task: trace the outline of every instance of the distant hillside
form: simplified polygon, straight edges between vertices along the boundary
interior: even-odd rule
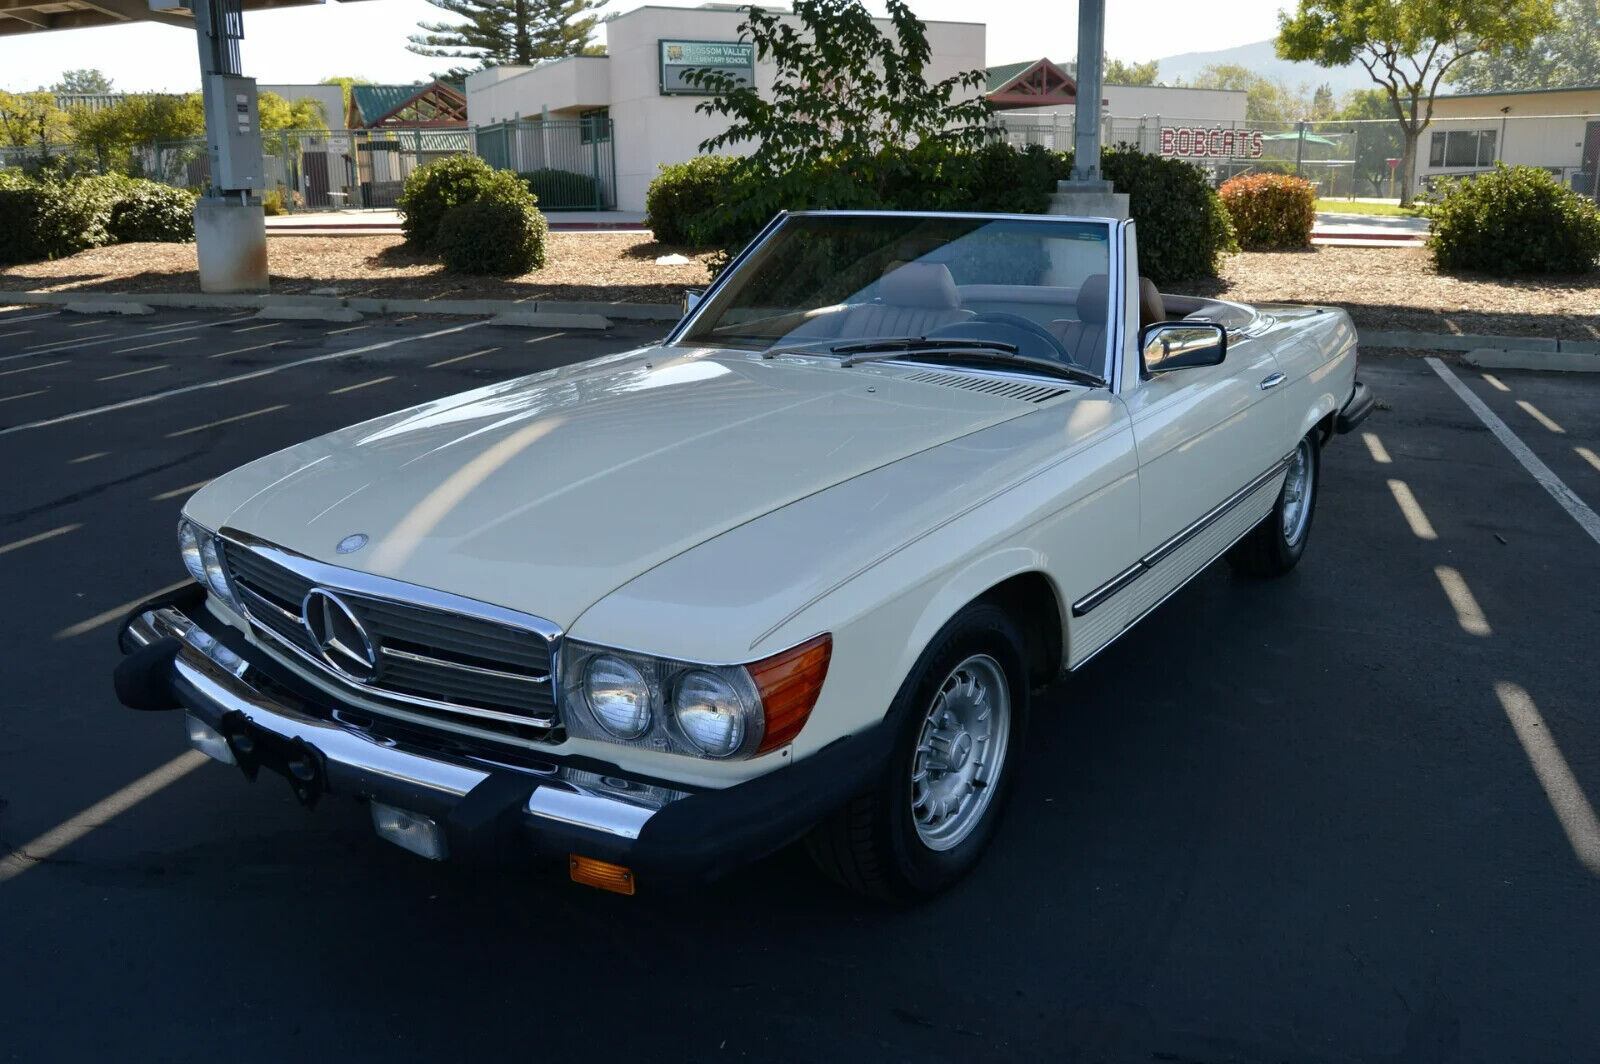
[[[1343,68],[1323,68],[1311,63],[1285,61],[1276,56],[1273,41],[1269,40],[1214,51],[1189,53],[1159,59],[1159,80],[1168,85],[1180,80],[1190,84],[1206,66],[1232,64],[1243,66],[1263,76],[1284,81],[1293,88],[1304,84],[1313,88],[1325,83],[1330,85],[1335,95],[1341,97],[1350,90],[1375,86],[1364,69],[1357,62]]]

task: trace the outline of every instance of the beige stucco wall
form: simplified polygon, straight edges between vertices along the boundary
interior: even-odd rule
[[[1431,166],[1429,152],[1433,133],[1456,130],[1491,130],[1496,133],[1497,153],[1506,164],[1561,168],[1563,181],[1581,166],[1583,142],[1589,123],[1600,122],[1600,89],[1438,98],[1435,102],[1433,123],[1423,134],[1419,145],[1418,184],[1426,177],[1470,172],[1480,167]]]
[[[472,75],[467,81],[469,121],[474,125],[538,115],[545,106],[553,112],[608,105],[614,126],[618,207],[623,210],[643,211],[645,192],[660,165],[685,161],[697,154],[699,144],[725,128],[725,119],[695,111],[705,97],[660,95],[659,39],[736,41],[745,15],[740,11],[642,7],[607,22],[607,56],[582,57],[509,73],[507,67]],[[985,27],[978,23],[933,22],[926,25],[932,56],[927,73],[930,82],[985,66]],[[758,89],[770,90],[774,75],[772,64],[757,62],[755,74]],[[890,23],[879,20],[880,29],[890,32]]]

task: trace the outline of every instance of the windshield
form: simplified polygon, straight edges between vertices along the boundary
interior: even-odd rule
[[[835,347],[857,352],[877,341],[937,340],[974,351],[992,343],[988,363],[1012,353],[1018,362],[1042,359],[1106,376],[1108,338],[1110,225],[1103,222],[905,215],[822,214],[791,216],[742,263],[706,304],[676,343],[761,350],[800,347],[828,355]]]

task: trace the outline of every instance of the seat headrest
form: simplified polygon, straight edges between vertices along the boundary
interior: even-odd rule
[[[1085,323],[1096,324],[1105,324],[1109,315],[1109,286],[1108,275],[1100,274],[1087,277],[1078,290],[1076,309],[1079,320]]]
[[[892,270],[880,279],[878,287],[879,294],[885,304],[897,306],[931,309],[956,309],[960,307],[960,296],[948,267],[941,263],[908,262]]]
[[[1149,278],[1140,277],[1140,324],[1141,328],[1167,320],[1164,300],[1157,287]]]

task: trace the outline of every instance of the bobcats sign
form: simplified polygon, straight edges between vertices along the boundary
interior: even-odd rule
[[[1260,158],[1263,153],[1263,134],[1258,131],[1187,127],[1162,127],[1160,134],[1160,155],[1189,158]]]

